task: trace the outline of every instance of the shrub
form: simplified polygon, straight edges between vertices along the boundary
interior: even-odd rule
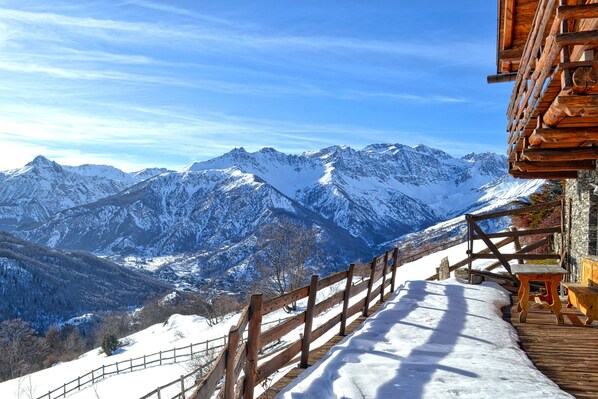
[[[112,333],[108,333],[103,336],[101,347],[104,352],[107,356],[111,356],[116,349],[117,349],[119,345],[119,341],[116,335]]]

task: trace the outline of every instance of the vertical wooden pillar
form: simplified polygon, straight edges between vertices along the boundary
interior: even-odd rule
[[[305,318],[303,339],[302,340],[302,350],[300,364],[300,368],[306,368],[308,365],[309,352],[314,313],[314,309],[316,301],[318,280],[318,275],[312,275],[310,283],[308,300]]]
[[[396,276],[398,265],[398,247],[395,247],[393,253],[392,277],[391,284],[391,292],[395,292],[396,280]]]
[[[347,316],[350,298],[351,298],[351,290],[354,271],[355,264],[351,263],[349,266],[345,289],[343,299],[343,306],[342,310],[341,319],[340,330],[339,335],[343,336],[346,335],[345,330],[346,330]]]
[[[377,258],[375,257],[374,257],[371,264],[370,278],[368,283],[368,287],[366,296],[364,306],[362,313],[363,316],[367,317],[369,313],[369,310],[370,296],[372,292],[373,288],[374,280],[376,265]]]
[[[239,332],[237,326],[232,326],[229,332],[228,339],[228,343],[226,355],[226,361],[225,365],[226,369],[225,374],[224,397],[226,399],[235,399],[235,384],[236,380],[235,371],[235,361],[239,339]]]
[[[518,236],[514,236],[514,247],[516,252],[520,251],[522,247],[521,246],[520,240]],[[511,232],[515,232],[517,231],[517,227],[515,226],[510,226],[509,229]],[[517,260],[518,264],[523,264],[524,262],[525,261],[521,258],[518,258]]]
[[[257,376],[257,367],[262,316],[262,311],[263,299],[262,294],[254,294],[251,297],[248,315],[249,319],[248,326],[247,357],[246,356],[245,373],[244,398],[247,399],[253,399],[254,395],[254,388],[256,384]]]
[[[380,297],[380,302],[384,302],[384,293],[386,278],[387,271],[387,267],[389,256],[388,250],[387,252],[386,250],[384,257],[384,262],[382,276],[381,290]]]
[[[468,281],[470,285],[472,282],[472,277],[471,273],[473,257],[473,233],[471,225],[472,221],[472,214],[466,214],[465,216],[467,223],[468,246],[467,248],[468,262]]]

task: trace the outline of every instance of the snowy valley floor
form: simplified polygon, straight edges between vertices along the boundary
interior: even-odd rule
[[[286,399],[367,398],[493,398],[499,395],[508,398],[538,397],[553,398],[572,398],[538,371],[518,345],[518,336],[513,327],[502,319],[501,307],[509,304],[509,294],[496,284],[486,283],[474,286],[461,283],[454,279],[441,282],[423,281],[409,281],[384,305],[355,332],[332,349],[330,353],[301,375],[277,397]]]

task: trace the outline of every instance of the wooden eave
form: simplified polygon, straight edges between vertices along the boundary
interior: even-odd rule
[[[509,104],[507,129],[510,133],[508,152],[509,173],[515,177],[530,178],[574,178],[578,170],[593,170],[598,156],[598,0],[577,1],[573,0],[564,5],[558,0],[541,0],[522,2],[515,0],[499,0],[499,40],[498,63],[499,73],[508,74],[494,76],[495,81],[516,80],[514,91]],[[528,36],[517,64],[512,61],[516,55],[517,34],[528,28]],[[517,19],[518,15],[526,16],[518,8],[528,6],[532,3],[539,7],[538,15],[532,15],[530,19]],[[501,63],[520,66],[516,79],[512,78],[513,70],[501,69]],[[501,59],[501,54],[509,54],[510,58]],[[512,49],[502,48],[511,43]],[[508,80],[500,76],[509,76]]]
[[[498,7],[497,58],[497,75],[508,75],[518,71],[519,64],[535,13],[538,2],[538,0],[498,0]]]

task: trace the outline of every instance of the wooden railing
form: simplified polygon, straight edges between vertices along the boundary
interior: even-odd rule
[[[298,355],[299,367],[307,367],[308,354],[314,342],[336,327],[339,335],[345,335],[348,320],[357,314],[368,315],[371,307],[378,301],[383,301],[384,295],[395,290],[396,274],[399,265],[398,248],[373,259],[371,263],[363,265],[351,264],[348,269],[331,275],[322,279],[315,275],[310,279],[310,284],[278,297],[264,302],[261,294],[252,295],[249,306],[243,310],[236,325],[232,327],[229,333],[226,347],[218,354],[208,375],[195,386],[192,393],[187,396],[188,388],[180,389],[173,398],[191,399],[212,398],[253,398],[255,387],[269,378],[279,369]],[[263,317],[288,305],[307,298],[307,303],[304,311],[269,329],[263,330]],[[299,338],[291,342],[275,353],[261,358],[260,352],[301,326],[303,332]],[[318,292],[333,286],[339,289],[329,289],[325,298],[318,298]],[[318,326],[314,328],[314,318],[323,315],[325,321],[318,320]],[[180,383],[180,379],[167,384],[171,386]],[[150,393],[160,399],[158,391]],[[247,341],[241,339],[246,332]],[[336,307],[339,312],[329,312]],[[142,398],[153,397],[147,395]]]
[[[465,215],[468,223],[468,267],[471,271],[472,262],[476,259],[498,259],[496,263],[489,266],[485,269],[490,270],[498,266],[502,266],[511,274],[510,260],[517,260],[520,264],[527,260],[535,260],[558,259],[563,267],[566,256],[564,237],[564,199],[551,202],[509,210],[475,215],[471,214]],[[554,209],[560,206],[560,225],[548,227],[523,230],[514,230],[497,233],[485,233],[478,224],[479,221],[508,216],[527,214],[540,211]],[[560,253],[530,253],[548,243],[548,236],[522,248],[519,243],[519,238],[524,236],[547,235],[560,232]],[[482,240],[488,248],[476,253],[472,252],[474,240]],[[501,253],[499,248],[510,242],[515,242],[515,253]],[[505,238],[498,243],[493,243],[492,238]]]
[[[88,385],[92,385],[111,376],[145,369],[149,366],[157,366],[187,361],[197,355],[204,355],[210,351],[220,349],[226,346],[228,336],[224,336],[197,343],[191,343],[190,345],[157,352],[101,366],[89,372],[63,384],[45,394],[41,395],[36,399],[59,399],[76,390],[80,390]],[[187,392],[193,389],[195,385],[195,380],[192,385],[188,383],[186,390],[184,381],[197,374],[197,370],[194,371],[169,384],[158,388],[144,397],[150,397],[157,392],[180,382],[183,391]],[[265,325],[278,324],[285,322],[289,318],[280,318],[263,324]]]
[[[141,356],[102,366],[92,370],[87,373],[67,382],[43,395],[40,396],[36,399],[56,399],[65,397],[69,393],[84,388],[88,385],[92,385],[106,378],[112,376],[144,369],[151,366],[176,363],[188,360],[198,354],[204,353],[210,350],[217,350],[226,346],[227,337],[225,336],[198,343],[193,343],[184,347],[180,347]]]

